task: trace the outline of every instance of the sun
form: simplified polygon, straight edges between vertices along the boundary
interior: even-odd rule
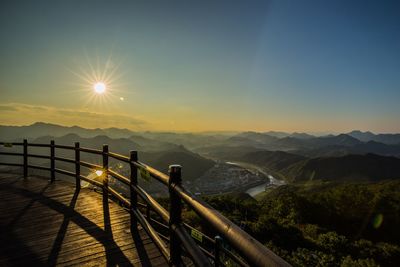
[[[77,61],[77,65],[72,68],[68,68],[69,72],[78,77],[80,81],[74,82],[72,84],[80,88],[76,90],[71,90],[68,92],[75,91],[81,99],[81,101],[85,108],[100,110],[103,112],[106,110],[115,110],[120,108],[120,103],[126,100],[123,89],[121,92],[121,88],[126,86],[121,79],[125,73],[125,71],[121,71],[120,68],[121,62],[115,62],[112,58],[111,52],[107,59],[102,59],[97,55],[92,61],[86,53],[86,61]],[[116,101],[118,101],[118,105],[116,105]]]
[[[101,82],[96,82],[93,87],[95,92],[95,93],[100,94],[101,94],[105,93],[106,89],[106,87],[105,83]]]

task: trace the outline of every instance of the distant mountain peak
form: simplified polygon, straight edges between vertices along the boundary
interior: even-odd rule
[[[69,133],[61,137],[64,138],[74,138],[78,139],[81,138],[78,134],[74,133]]]
[[[354,134],[363,134],[376,135],[370,131],[352,130],[354,131],[352,131],[348,133],[349,135]]]
[[[28,126],[55,126],[64,127],[56,124],[44,122],[36,122]]]
[[[294,133],[290,134],[290,137],[292,137],[300,139],[308,139],[315,138],[315,136],[305,133],[299,132],[292,132]]]

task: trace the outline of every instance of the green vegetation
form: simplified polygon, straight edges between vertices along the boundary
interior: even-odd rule
[[[280,171],[289,181],[294,182],[316,180],[345,181],[376,181],[388,179],[395,179],[400,177],[400,159],[395,157],[390,157],[371,154],[367,154],[365,155],[347,155],[340,157],[325,157],[309,159],[298,162]]]
[[[400,224],[400,181],[386,181],[378,183],[339,183],[321,182],[283,186],[272,190],[267,193],[257,201],[245,194],[227,194],[218,196],[208,197],[205,200],[237,224],[243,226],[245,230],[286,260],[295,266],[396,266],[400,261],[400,232],[398,228]],[[185,220],[195,225],[199,223],[195,216],[190,212],[185,212]]]

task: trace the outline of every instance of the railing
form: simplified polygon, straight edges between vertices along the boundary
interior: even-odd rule
[[[22,143],[10,143],[0,142],[3,147],[23,146],[23,153],[0,151],[0,155],[15,156],[23,156],[23,164],[1,162],[0,165],[22,167],[24,177],[28,177],[28,168],[50,171],[50,182],[55,182],[56,173],[74,177],[76,186],[79,191],[82,180],[102,189],[103,196],[107,198],[111,196],[115,198],[124,206],[128,208],[131,216],[131,230],[135,230],[139,223],[154,242],[171,266],[180,266],[184,264],[182,256],[189,257],[196,266],[226,266],[221,254],[232,264],[243,266],[291,266],[209,205],[196,197],[182,186],[181,166],[172,164],[169,168],[169,176],[139,161],[137,151],[130,151],[129,157],[114,153],[109,151],[108,145],[103,145],[103,149],[99,150],[81,147],[78,141],[74,146],[58,145],[53,141],[48,144],[33,144],[24,139]],[[169,188],[169,212],[138,184],[138,171],[153,178]],[[216,235],[212,238],[182,222],[181,214],[183,202],[197,213]],[[126,177],[109,168],[109,162],[110,158],[129,164],[130,168],[130,178]],[[129,187],[130,195],[129,199],[109,186],[109,177],[112,177]],[[102,155],[102,166],[80,160],[81,152]],[[91,179],[81,174],[81,167],[102,171],[102,182]],[[35,147],[50,148],[50,155],[28,154],[28,147]],[[71,150],[75,152],[75,159],[56,157],[56,149]],[[50,159],[50,167],[28,164],[28,158]],[[56,168],[56,160],[74,164],[75,172]],[[161,220],[150,215],[154,211]],[[161,229],[167,231],[168,235],[161,234]],[[235,252],[231,251],[227,246],[231,247]],[[143,202],[138,202],[139,197]]]

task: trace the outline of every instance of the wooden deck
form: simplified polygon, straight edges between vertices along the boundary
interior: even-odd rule
[[[167,263],[157,248],[141,227],[131,235],[130,230],[130,217],[128,212],[112,201],[103,201],[102,195],[89,189],[82,189],[77,193],[73,184],[61,181],[50,183],[45,178],[31,177],[25,180],[19,175],[0,173],[0,266],[68,266],[72,265],[91,266],[167,266]]]

